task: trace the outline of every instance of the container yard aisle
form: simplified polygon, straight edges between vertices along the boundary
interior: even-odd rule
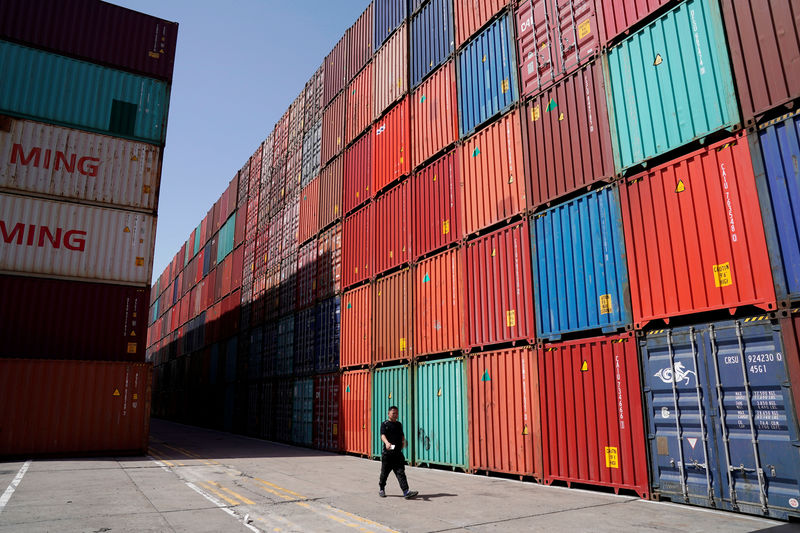
[[[0,508],[0,531],[350,531],[375,532],[410,531],[532,531],[556,528],[569,531],[755,531],[780,525],[776,521],[679,505],[644,501],[629,496],[545,486],[500,478],[471,476],[441,470],[407,468],[410,485],[421,493],[416,500],[403,500],[393,478],[388,482],[386,499],[377,498],[378,462],[241,437],[153,419],[149,457],[122,459],[33,460],[5,506]],[[0,462],[0,495],[13,482],[24,462]]]

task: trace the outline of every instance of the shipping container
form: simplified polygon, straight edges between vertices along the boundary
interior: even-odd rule
[[[149,432],[152,365],[148,363],[62,360],[0,359],[0,404],[4,406],[0,413],[0,456],[66,455],[83,454],[140,455],[147,452]]]
[[[656,156],[664,154],[721,129],[733,129],[740,122],[735,89],[730,67],[721,15],[717,1],[687,0],[622,41],[604,56],[608,108],[616,169],[620,172]]]
[[[796,307],[786,312],[780,322],[784,350],[783,355],[786,364],[789,380],[792,390],[792,398],[794,402],[794,409],[796,414],[800,413],[800,394],[796,393],[800,390],[800,307]]]
[[[542,445],[544,461],[544,482],[549,484],[557,480],[568,482],[604,486],[635,491],[642,498],[649,499],[647,448],[636,339],[630,333],[619,336],[599,337],[544,345],[538,348],[541,405]]]
[[[346,114],[345,127],[346,131],[345,138],[345,144],[348,145],[370,126],[373,119],[373,63],[369,63],[353,80],[346,90]]]
[[[369,131],[347,149],[344,155],[343,182],[343,214],[348,214],[372,197],[371,188],[373,177],[372,131]]]
[[[416,355],[423,355],[458,351],[463,347],[467,339],[466,334],[465,300],[462,294],[464,283],[462,250],[455,248],[416,263],[414,274],[414,351]]]
[[[314,398],[314,382],[313,378],[294,379],[292,423],[292,443],[309,446],[313,443],[312,430],[314,418],[313,414]]]
[[[289,314],[280,319],[277,324],[277,335],[275,339],[275,351],[273,355],[275,362],[275,374],[279,376],[284,376],[291,375],[293,370],[295,332],[295,319],[293,314]]]
[[[19,196],[0,194],[0,225],[4,239],[0,246],[0,272],[111,282],[146,286],[152,278],[153,242],[155,235],[155,217],[144,214]]]
[[[319,374],[314,377],[314,407],[313,446],[318,449],[335,452],[340,450],[339,422],[340,398],[340,385],[341,379],[339,373]]]
[[[373,36],[374,50],[378,51],[381,46],[397,27],[401,25],[408,15],[408,9],[407,0],[374,0],[374,29]]]
[[[426,76],[443,63],[453,54],[454,47],[453,8],[452,0],[430,0],[414,15],[411,21],[410,50],[410,74],[413,88],[419,85]]]
[[[322,301],[315,308],[316,312],[315,371],[319,373],[337,371],[340,367],[341,298],[338,296]]]
[[[291,104],[289,111],[290,115],[288,137],[288,145],[290,148],[295,147],[300,144],[302,144],[305,130],[304,123],[305,88],[303,88],[300,93]]]
[[[347,72],[348,60],[348,32],[345,32],[329,54],[325,59],[324,64],[325,72],[324,76],[323,107],[327,107],[328,105],[344,87],[348,80]]]
[[[373,256],[374,273],[379,274],[403,264],[407,264],[413,256],[411,248],[412,231],[410,218],[412,214],[411,199],[411,180],[405,180],[398,185],[388,190],[376,199],[374,205]]]
[[[653,320],[718,309],[734,311],[739,307],[751,305],[767,310],[776,310],[776,300],[747,137],[737,136],[720,142],[632,178],[620,187],[633,316],[636,330]]]
[[[413,151],[413,168],[417,168],[447,147],[453,144],[458,138],[458,127],[455,66],[452,60],[438,70],[415,90],[411,98],[411,124]]]
[[[340,389],[340,411],[339,415],[341,446],[342,451],[365,456],[369,456],[371,443],[370,438],[371,407],[370,375],[368,370],[357,370],[342,373]]]
[[[0,86],[0,113],[38,120],[60,125],[152,143],[163,146],[166,135],[166,124],[169,102],[169,88],[166,82],[143,77],[0,40],[0,68],[6,80],[16,80]],[[72,96],[66,102],[64,95]]]
[[[315,72],[306,84],[305,89],[304,120],[304,128],[307,130],[321,120],[322,117],[323,103],[324,79],[325,61]]]
[[[413,327],[411,274],[408,267],[398,272],[377,280],[373,285],[373,303],[372,364],[378,364],[398,360],[409,360],[413,357],[412,334]]]
[[[368,279],[372,276],[372,268],[373,244],[375,231],[374,224],[373,204],[370,204],[347,217],[343,223],[342,256],[342,287],[346,288]]]
[[[390,407],[397,407],[399,412],[399,421],[404,424],[408,447],[403,451],[406,458],[412,465],[414,455],[411,446],[413,440],[410,433],[413,429],[412,418],[414,413],[412,409],[413,402],[411,394],[411,373],[408,365],[377,368],[372,373],[372,406],[371,426],[372,442],[371,455],[376,458],[381,456],[384,446],[381,437],[380,429],[383,422],[388,419],[388,412]]]
[[[318,244],[316,238],[300,247],[298,252],[297,279],[297,290],[296,309],[303,309],[314,304],[316,300],[317,286],[317,272]]]
[[[519,99],[515,54],[512,45],[513,31],[510,15],[506,15],[494,22],[479,34],[459,52],[457,61],[459,128],[461,137],[466,137],[475,131],[478,127],[509,108]]]
[[[373,178],[371,190],[376,194],[399,179],[409,174],[411,169],[411,148],[410,105],[409,98],[405,98],[372,126],[372,151]]]
[[[534,343],[536,335],[534,320],[534,303],[532,281],[531,248],[527,221],[522,221],[505,227],[467,243],[464,248],[464,267],[467,317],[468,345],[471,349],[482,348],[488,345],[511,342]]]
[[[318,242],[318,254],[316,262],[317,270],[317,291],[319,299],[323,299],[339,293],[341,289],[341,275],[342,261],[341,254],[342,232],[342,225],[339,222],[327,230],[321,233]]]
[[[294,386],[294,380],[286,378],[277,380],[275,384],[275,399],[276,397],[274,419],[275,417],[275,439],[280,442],[291,442],[292,438],[292,428],[294,404],[293,400]]]
[[[279,295],[279,305],[276,311],[278,315],[292,312],[296,307],[297,269],[297,252],[285,256],[281,261],[280,268],[280,280],[278,289]]]
[[[302,176],[301,185],[304,187],[320,173],[321,164],[322,121],[318,121],[312,125],[304,135],[302,153],[303,159]]]
[[[506,5],[510,3],[510,0],[454,0],[455,44],[455,48],[459,48],[470,38]]]
[[[296,376],[302,376],[314,374],[316,351],[316,334],[317,330],[316,317],[317,315],[314,306],[295,313],[295,333],[293,374]]]
[[[453,150],[417,172],[412,179],[412,207],[414,214],[412,218],[412,255],[414,259],[460,240],[462,236],[462,215],[460,197],[460,176],[457,152]]]
[[[618,37],[628,35],[632,29],[638,30],[643,20],[651,17],[653,13],[662,7],[673,2],[673,0],[619,0],[613,1],[601,0],[596,3],[600,21],[600,31],[604,44],[613,41]]]
[[[536,353],[531,347],[522,347],[473,354],[467,362],[470,467],[474,471],[498,472],[533,477],[538,480],[543,479],[539,377]]]
[[[765,316],[650,332],[640,342],[646,399],[653,495],[677,502],[781,518],[798,517],[796,498],[800,489],[800,465],[796,443],[800,437],[786,360],[783,356],[780,329]]]
[[[285,198],[288,200],[291,195],[299,193],[302,187],[302,170],[303,166],[302,151],[302,143],[298,143],[288,148],[285,170]]]
[[[287,196],[285,207],[283,210],[283,224],[282,251],[283,257],[296,253],[299,242],[299,218],[300,198],[299,193]]]
[[[367,62],[372,58],[374,50],[373,45],[374,17],[374,5],[371,1],[356,21],[347,31],[348,50],[347,65],[347,69],[348,81],[352,80]]]
[[[341,207],[342,203],[343,165],[344,156],[340,156],[330,162],[321,173],[319,181],[319,214],[318,216],[320,229],[326,228],[336,221],[341,219],[343,211]]]
[[[464,235],[470,235],[527,210],[528,202],[524,177],[523,152],[519,114],[511,113],[479,132],[458,147],[461,179],[460,188]]]
[[[344,135],[345,131],[345,107],[347,99],[347,93],[342,91],[331,103],[329,107],[325,109],[323,116],[322,127],[321,156],[321,162],[323,166],[327,164],[329,160],[339,154],[343,149],[345,145],[345,139]]]
[[[421,362],[414,366],[414,431],[411,432],[414,452],[414,464],[438,464],[466,470],[469,468],[468,457],[469,452],[468,435],[466,373],[464,360],[459,357],[441,360]]]
[[[340,364],[341,368],[365,366],[370,364],[372,342],[371,337],[373,311],[371,294],[373,288],[369,285],[364,285],[356,289],[344,293],[342,297],[341,318],[341,333]]]
[[[388,107],[408,92],[408,24],[403,24],[375,54],[373,74],[374,91],[373,104],[374,119],[379,118]],[[376,5],[376,14],[378,11],[377,6],[381,0]]]
[[[315,178],[302,190],[300,195],[299,218],[299,242],[303,243],[316,236],[319,228],[320,194],[320,178]]]

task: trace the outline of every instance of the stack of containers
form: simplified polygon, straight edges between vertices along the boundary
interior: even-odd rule
[[[67,4],[46,0],[26,2],[9,1],[0,6],[0,64],[5,82],[0,89],[0,254],[1,336],[0,361],[3,375],[0,455],[15,455],[108,452],[142,452],[147,449],[152,366],[146,363],[148,298],[157,296],[162,286],[150,288],[159,188],[178,24],[101,2],[84,0]],[[26,422],[32,417],[41,421],[35,428]],[[63,403],[65,393],[80,401]],[[88,425],[92,432],[76,434]]]

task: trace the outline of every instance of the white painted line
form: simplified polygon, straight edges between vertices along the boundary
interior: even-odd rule
[[[0,513],[1,513],[15,491],[20,482],[27,471],[32,461],[33,460],[27,460],[20,469],[15,477],[7,488],[4,493],[0,499]]]
[[[212,496],[207,494],[191,482],[186,481],[185,484],[222,510],[239,521],[240,518],[233,511],[218,500]],[[248,515],[241,519],[241,521],[244,526],[255,533],[261,533],[261,530],[247,523]]]

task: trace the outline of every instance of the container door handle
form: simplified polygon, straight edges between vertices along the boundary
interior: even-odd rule
[[[717,400],[720,417],[720,424],[723,435],[723,448],[725,453],[726,467],[728,482],[729,497],[731,501],[732,510],[739,511],[736,495],[736,491],[733,480],[729,446],[729,438],[724,403],[724,395],[719,372],[718,361],[718,346],[716,340],[716,333],[713,325],[708,325],[709,337],[712,350],[714,373],[715,371]]]
[[[676,434],[678,442],[679,460],[678,466],[679,470],[682,494],[685,502],[689,503],[688,489],[684,469],[683,434],[680,418],[680,414],[677,397],[677,388],[674,370],[675,366],[674,357],[674,349],[671,328],[667,333],[667,339],[670,361],[670,367],[673,371],[672,379],[670,379],[673,398],[673,406],[675,414]]]
[[[700,428],[702,437],[704,458],[704,465],[706,477],[707,499],[710,507],[715,507],[715,504],[712,483],[709,470],[707,467],[708,461],[708,437],[705,425],[705,414],[702,401],[702,397],[698,373],[698,353],[695,331],[694,327],[690,327],[689,332],[691,343],[696,385],[695,386],[696,395],[698,406],[698,416],[700,424]]]

